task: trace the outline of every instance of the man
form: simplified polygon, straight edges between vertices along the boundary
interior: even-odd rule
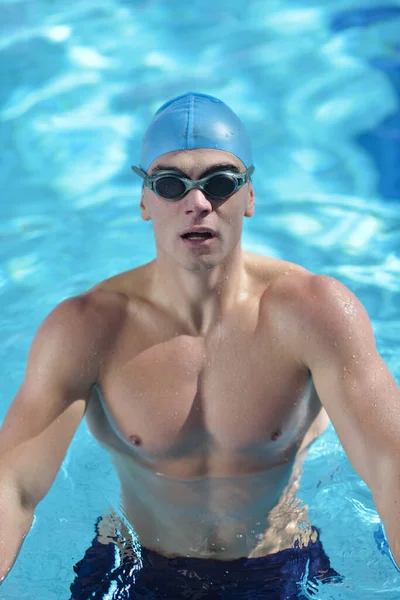
[[[73,599],[112,597],[117,598],[239,598],[254,592],[269,598],[297,598],[298,582],[307,576],[314,581],[333,581],[337,575],[322,548],[319,533],[294,497],[308,445],[325,430],[330,417],[352,465],[371,489],[377,509],[386,527],[393,559],[400,561],[400,391],[376,350],[371,325],[363,306],[345,286],[330,277],[316,276],[296,264],[246,253],[241,248],[242,221],[254,213],[253,164],[248,136],[238,117],[220,100],[206,95],[189,93],[174,99],[160,108],[146,132],[142,147],[140,168],[133,168],[144,180],[140,206],[142,218],[153,222],[157,253],[156,260],[107,280],[83,294],[60,303],[39,328],[30,350],[24,381],[6,416],[0,436],[1,495],[0,504],[0,576],[6,576],[31,525],[35,507],[49,490],[75,431],[84,415],[93,434],[108,451],[120,480],[124,520],[112,516],[97,523],[97,535],[83,560],[75,568],[77,577],[71,588]],[[136,557],[130,526],[138,533],[142,557]]]

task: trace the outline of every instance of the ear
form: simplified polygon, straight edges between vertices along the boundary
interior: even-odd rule
[[[254,212],[255,200],[254,190],[251,182],[250,181],[249,186],[247,201],[246,208],[244,215],[244,216],[249,217],[253,216]]]
[[[146,190],[143,186],[143,189],[140,202],[140,207],[142,219],[146,221],[150,221],[151,219],[151,215],[148,204],[148,199],[146,196]]]

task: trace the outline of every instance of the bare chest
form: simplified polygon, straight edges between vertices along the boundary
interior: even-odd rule
[[[137,459],[158,470],[162,466],[180,465],[178,474],[184,471],[199,476],[212,472],[218,475],[252,471],[270,467],[283,462],[285,456],[289,459],[295,449],[299,448],[321,408],[308,374],[286,356],[272,340],[269,344],[259,332],[230,329],[229,336],[217,331],[209,338],[179,335],[147,344],[136,352],[121,352],[105,371],[88,407],[87,420],[92,433],[104,444],[134,454]]]

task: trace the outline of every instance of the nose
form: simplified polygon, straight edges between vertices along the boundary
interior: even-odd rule
[[[187,214],[194,213],[198,215],[207,214],[212,212],[213,207],[211,202],[206,197],[201,190],[197,189],[192,189],[183,199],[185,206],[185,213]]]

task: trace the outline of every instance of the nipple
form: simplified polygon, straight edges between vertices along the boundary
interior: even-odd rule
[[[282,433],[283,432],[279,429],[278,428],[271,436],[271,440],[274,441],[275,441],[281,437]]]
[[[134,445],[137,446],[141,445],[141,438],[138,436],[133,434],[129,436],[129,438],[130,442]]]

